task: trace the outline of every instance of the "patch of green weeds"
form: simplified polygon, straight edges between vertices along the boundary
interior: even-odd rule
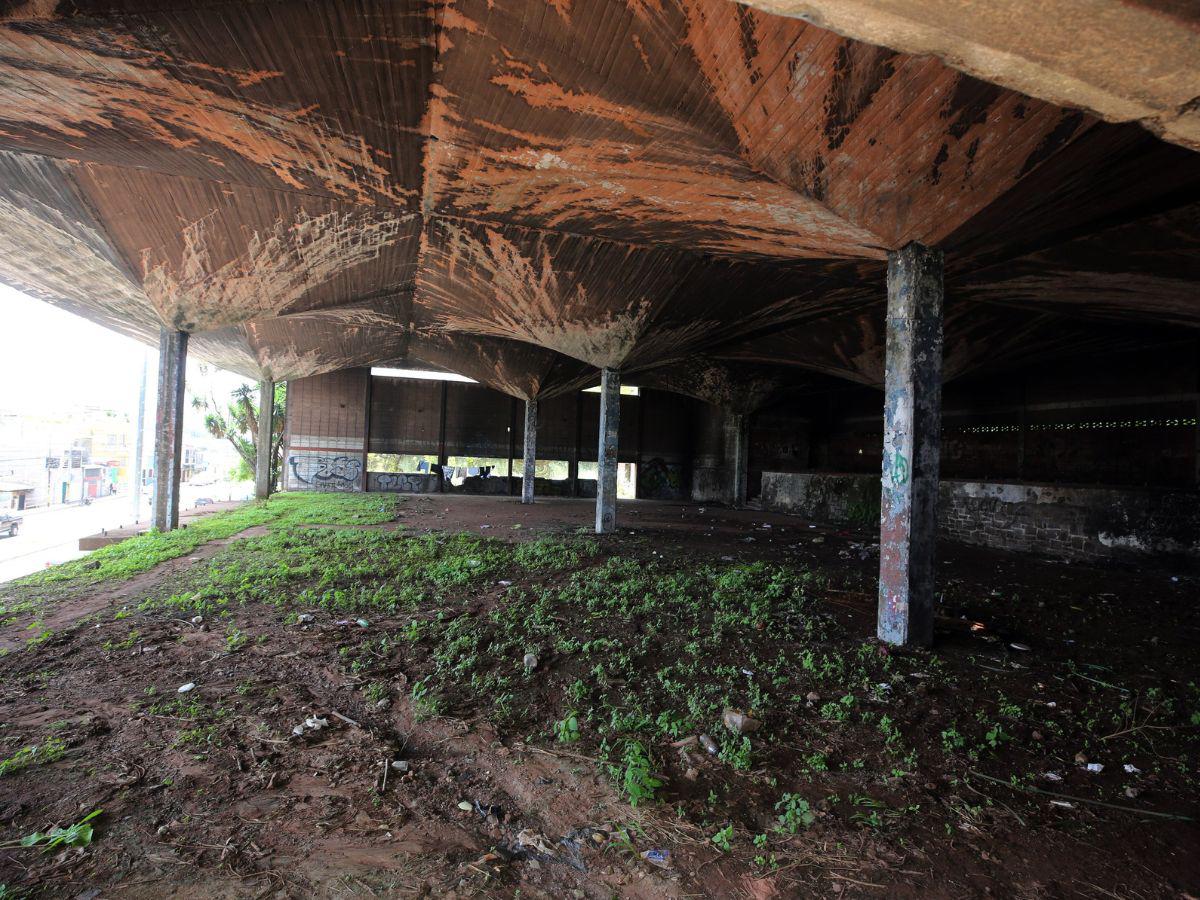
[[[62,758],[66,749],[66,743],[57,737],[49,737],[40,744],[22,748],[4,760],[0,761],[0,776],[5,776],[32,766],[50,763]]]

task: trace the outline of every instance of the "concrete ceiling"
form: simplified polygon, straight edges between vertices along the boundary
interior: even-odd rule
[[[153,341],[160,325],[193,332],[193,352],[242,374],[282,379],[404,358],[464,373],[518,397],[546,396],[585,382],[598,365],[659,374],[661,382],[751,407],[784,366],[875,383],[883,359],[877,317],[887,251],[916,240],[945,247],[954,317],[947,325],[947,368],[955,373],[1007,358],[1016,364],[1148,334],[1162,323],[1200,326],[1200,155],[1186,148],[1190,112],[1175,102],[1200,73],[1200,53],[1153,82],[1156,114],[1126,115],[1090,95],[1064,93],[980,64],[969,48],[999,39],[990,10],[949,25],[949,4],[925,0],[938,42],[895,25],[906,6],[871,0],[849,24],[821,4],[780,2],[780,12],[821,18],[836,30],[720,0],[454,0],[354,0],[166,3],[149,0],[0,3],[0,280],[137,338]],[[1107,79],[1077,72],[1086,60],[1021,26],[1001,50],[1118,93],[1138,85],[1116,62]],[[1169,55],[1193,46],[1195,21],[1163,9],[1153,28]],[[1132,19],[1099,15],[1075,43],[1110,49]],[[1034,4],[1008,0],[995,7],[1040,16]],[[1079,0],[1082,8],[1149,6]],[[1137,125],[1100,120],[1143,120],[1167,142]],[[1092,319],[1122,319],[1118,334]]]

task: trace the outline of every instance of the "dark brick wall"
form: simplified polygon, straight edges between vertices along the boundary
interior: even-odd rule
[[[1078,559],[1135,557],[1146,554],[1176,554],[1200,561],[1200,492],[1137,488],[1102,488],[944,480],[939,495],[939,535],[966,543]],[[880,489],[880,476],[818,473],[765,473],[763,487],[764,507],[836,524],[870,524],[872,513],[877,521]]]
[[[1193,341],[1133,353],[1061,362],[1020,373],[961,379],[948,383],[944,390],[941,470],[944,477],[979,480],[1187,488],[1197,486],[1197,424],[1200,357]],[[873,473],[880,471],[882,443],[882,393],[873,389],[843,387],[777,405],[754,416],[751,421],[752,466],[756,453],[773,458],[762,470]],[[806,434],[810,445],[809,459],[785,452],[789,444],[800,445]]]
[[[293,380],[288,383],[288,395],[283,488],[287,490],[359,491],[365,490],[366,421],[371,377],[368,369],[352,369],[339,372]]]
[[[445,383],[446,407],[445,436],[447,457],[508,458],[511,437],[516,459],[523,455],[523,403],[479,384],[371,376],[366,368],[295,380],[289,383],[288,426],[289,472],[283,487],[292,490],[377,490],[424,492],[437,489],[437,479],[372,473],[367,481],[364,453],[437,455],[442,421],[442,390]],[[693,436],[691,430],[695,401],[660,391],[646,390],[639,396],[621,396],[620,461],[639,463],[639,496],[679,499],[687,495]],[[599,394],[573,393],[539,403],[538,458],[569,461],[575,451],[583,463],[597,460]],[[507,481],[493,478],[446,488],[458,492],[508,492]],[[539,480],[536,490],[544,496],[569,491],[569,482]],[[582,479],[579,486],[580,495],[594,494],[594,485]]]

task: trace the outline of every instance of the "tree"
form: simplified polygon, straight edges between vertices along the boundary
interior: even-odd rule
[[[256,465],[258,434],[258,387],[245,383],[231,392],[231,398],[223,411],[211,393],[207,398],[195,395],[192,400],[193,408],[204,412],[205,427],[215,438],[229,441],[238,454],[240,461],[237,474],[241,479],[253,479]],[[282,439],[286,408],[286,383],[276,383],[274,390],[274,418],[272,424],[270,489],[273,493],[278,486],[282,463]]]

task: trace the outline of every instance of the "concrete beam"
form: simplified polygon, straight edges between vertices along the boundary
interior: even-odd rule
[[[526,504],[532,504],[534,500],[538,403],[534,398],[525,401],[524,436],[524,456],[521,503]]]
[[[749,415],[727,410],[724,424],[725,458],[729,481],[729,503],[734,508],[744,508],[747,499],[748,487]]]
[[[960,0],[748,0],[748,4],[764,11],[799,18],[848,37],[917,56],[930,55],[967,74],[1062,106],[1080,108],[1110,122],[1139,122],[1165,140],[1200,150],[1200,112],[1194,100],[1200,92],[1200,30],[1196,26],[1195,7],[1158,0],[1066,0],[1039,4],[1010,0],[965,4]]]
[[[932,644],[934,612],[934,569],[940,453],[943,273],[942,253],[915,243],[888,254],[886,356],[878,621],[878,637],[891,644],[925,646]]]
[[[184,404],[188,334],[161,328],[159,344],[159,367],[155,446],[154,527],[160,531],[169,531],[178,528]]]
[[[615,369],[603,368],[601,385],[595,532],[601,534],[614,532],[616,525],[616,509],[620,392],[620,375]]]
[[[256,447],[255,486],[256,498],[260,500],[268,499],[271,489],[271,480],[274,402],[274,391],[275,385],[272,380],[264,380],[260,382],[258,423]]]

